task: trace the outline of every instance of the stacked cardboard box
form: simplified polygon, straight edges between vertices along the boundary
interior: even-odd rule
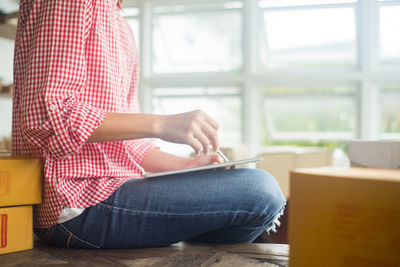
[[[351,166],[358,167],[378,168],[395,169],[400,169],[400,141],[394,140],[382,140],[378,141],[360,140],[351,140],[349,144],[348,152]]]
[[[21,157],[14,157],[7,155],[0,155],[0,254],[24,250],[33,248],[33,242],[32,205],[41,203],[42,197],[42,163],[39,158]]]
[[[224,147],[219,148],[230,161],[240,160],[248,158],[248,150],[246,146],[244,145],[234,145],[236,146]]]
[[[258,166],[258,167],[271,173],[277,180],[283,193],[288,198],[290,194],[289,189],[289,175],[290,171],[299,168],[306,168],[327,166],[331,166],[333,162],[332,152],[328,151],[327,149],[315,147],[305,147],[283,146],[275,146],[266,148],[257,155],[263,158],[263,160]]]
[[[291,172],[290,182],[291,200],[289,215],[290,266],[364,266],[400,266],[400,170],[386,169],[351,168],[316,168],[312,169],[301,169]]]

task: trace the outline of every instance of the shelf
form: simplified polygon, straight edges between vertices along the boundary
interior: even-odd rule
[[[0,85],[0,98],[10,98],[11,100],[12,96],[13,86],[11,85],[5,86],[1,84]]]
[[[15,40],[17,25],[18,15],[18,11],[17,11],[6,14],[2,12],[1,11],[0,22],[0,37],[6,38],[11,40]]]
[[[13,24],[9,23],[5,22],[7,23],[0,23],[0,37],[6,38],[11,40],[15,40],[15,38],[17,26]]]

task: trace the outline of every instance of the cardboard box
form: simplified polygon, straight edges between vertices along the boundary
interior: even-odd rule
[[[33,231],[32,210],[32,206],[19,206],[15,207],[0,208],[0,254],[2,254],[24,250],[33,249]]]
[[[230,161],[240,160],[244,159],[249,158],[248,151],[247,147],[244,145],[234,145],[236,146],[226,147],[221,147],[220,149],[224,154]]]
[[[234,145],[236,146],[226,147],[221,147],[220,149],[223,154],[227,157],[229,161],[233,161],[247,159],[249,158],[248,151],[247,147],[244,145]],[[252,168],[256,167],[257,164],[251,163],[248,164],[236,165],[235,168]]]
[[[357,140],[353,140],[349,142],[348,154],[350,161],[351,166],[357,167],[357,166],[373,168],[381,168],[400,169],[400,141],[371,141]]]
[[[331,166],[333,163],[332,153],[326,149],[314,147],[308,147],[279,146],[275,147],[270,147],[263,150],[258,156],[262,157],[263,161],[258,166],[258,168],[268,171],[276,178],[281,188],[283,194],[288,198],[290,194],[289,187],[289,174],[291,170],[298,168],[320,167],[325,166]]]
[[[290,266],[353,266],[400,266],[400,170],[357,168],[316,168],[314,169],[302,169],[291,172],[290,182],[291,198],[289,213]]]
[[[0,156],[0,207],[33,204],[41,203],[42,199],[42,162],[40,158],[7,156]]]

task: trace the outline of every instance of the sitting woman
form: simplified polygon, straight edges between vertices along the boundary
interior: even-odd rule
[[[274,229],[275,223],[285,204],[285,200],[275,179],[266,172],[255,169],[213,170],[145,179],[141,179],[146,171],[157,172],[211,164],[221,162],[219,155],[210,152],[210,145],[216,152],[219,148],[218,133],[218,123],[202,111],[195,111],[173,115],[156,115],[140,113],[138,101],[138,55],[131,29],[120,13],[120,3],[116,0],[78,0],[74,1],[56,0],[22,0],[15,44],[14,74],[15,90],[13,98],[13,153],[23,155],[40,155],[44,161],[44,194],[43,203],[35,208],[35,232],[48,243],[60,246],[79,248],[132,248],[162,246],[184,240],[224,243],[251,242],[265,230]],[[202,149],[202,154],[193,159],[177,157],[160,151],[154,144],[144,138],[160,138],[167,141],[191,145],[198,154]]]

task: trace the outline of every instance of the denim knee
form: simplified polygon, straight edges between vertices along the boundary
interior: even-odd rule
[[[248,169],[246,175],[248,177],[247,182],[250,183],[253,188],[251,191],[251,198],[253,198],[255,207],[259,212],[259,217],[257,221],[259,223],[265,227],[265,229],[274,231],[277,224],[279,227],[279,222],[278,218],[283,212],[286,201],[276,180],[272,175],[262,170],[256,169]]]

